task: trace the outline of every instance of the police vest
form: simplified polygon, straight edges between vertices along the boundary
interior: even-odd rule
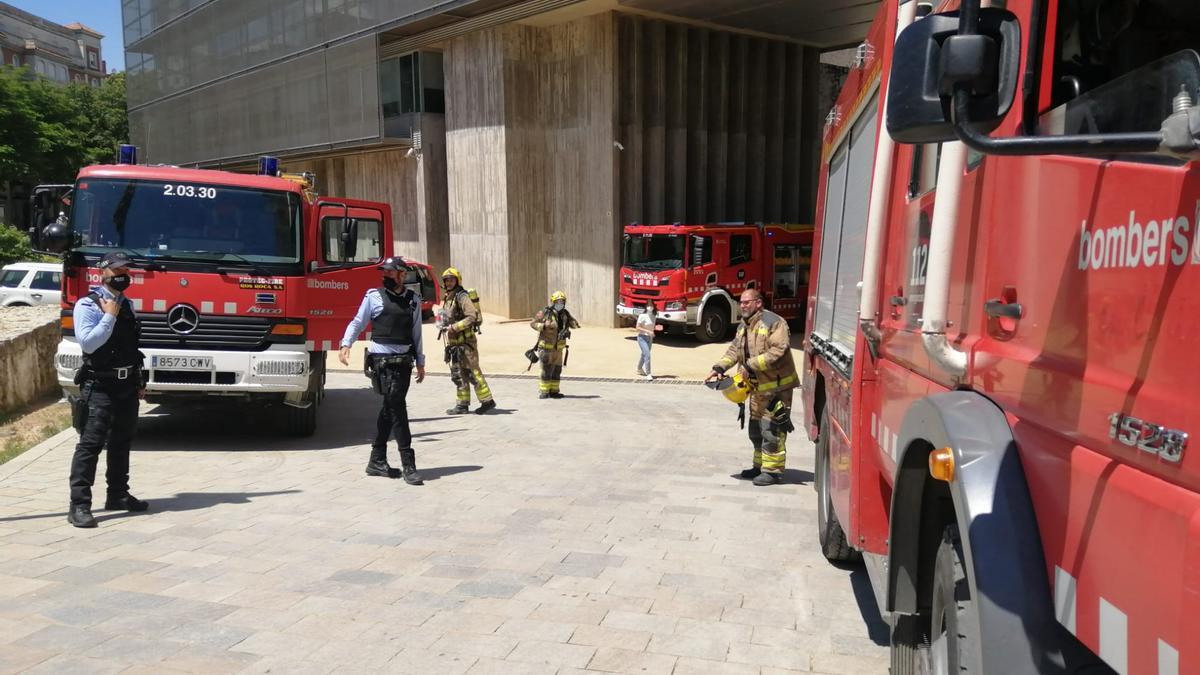
[[[104,372],[124,367],[134,366],[141,367],[143,358],[138,348],[140,333],[140,323],[134,314],[128,301],[121,303],[112,332],[107,341],[93,352],[83,354],[83,364],[85,368],[94,372]],[[93,292],[87,296],[99,307],[99,295]]]
[[[382,288],[378,290],[382,301],[383,311],[372,319],[372,341],[379,344],[411,346],[414,327],[414,315],[417,310],[416,297],[411,291],[406,291],[398,296]]]

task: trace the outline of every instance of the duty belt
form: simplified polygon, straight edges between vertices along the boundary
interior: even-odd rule
[[[135,365],[131,366],[120,367],[109,370],[101,371],[91,371],[88,379],[107,380],[126,380],[132,377],[140,379],[141,368]]]
[[[412,366],[414,362],[414,357],[408,354],[396,355],[375,355],[371,355],[373,365],[377,368],[400,367]]]

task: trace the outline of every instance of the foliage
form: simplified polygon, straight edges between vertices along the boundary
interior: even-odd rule
[[[0,267],[16,262],[30,260],[34,255],[31,249],[30,241],[25,233],[12,226],[0,224]]]
[[[113,162],[118,144],[128,139],[128,119],[126,110],[124,73],[118,73],[106,78],[99,88],[77,83],[63,86],[34,75],[26,68],[0,67],[0,136],[0,183],[7,181],[29,183],[71,183],[80,168],[89,164]]]

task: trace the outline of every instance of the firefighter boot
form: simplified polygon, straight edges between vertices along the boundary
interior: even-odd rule
[[[417,471],[415,464],[415,453],[412,448],[400,449],[402,469],[402,474],[405,482],[411,485],[423,485],[423,479]]]
[[[468,403],[464,402],[458,402],[455,407],[446,410],[446,415],[460,415],[467,414],[470,412]]]
[[[388,464],[386,458],[386,447],[376,447],[372,446],[370,457],[365,473],[370,476],[393,477],[393,470]]]
[[[746,480],[751,480],[757,478],[762,472],[759,465],[754,465],[753,467],[744,470],[740,472],[740,478]]]
[[[496,408],[496,404],[494,400],[489,400],[481,403],[480,407],[475,410],[475,414],[483,415]]]
[[[782,481],[782,476],[780,473],[766,472],[761,472],[753,481],[753,485],[758,486],[766,486],[778,484]]]

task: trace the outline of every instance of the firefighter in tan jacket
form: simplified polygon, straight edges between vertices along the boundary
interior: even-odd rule
[[[571,329],[580,328],[579,324],[566,309],[566,294],[562,291],[555,291],[550,298],[550,305],[538,312],[531,323],[531,328],[539,334],[537,349],[540,354],[541,371],[539,385],[539,399],[563,398],[560,389],[561,374],[565,363],[565,352]]]
[[[480,368],[476,329],[480,322],[479,311],[467,290],[462,287],[462,277],[456,268],[447,268],[442,275],[444,298],[438,321],[445,334],[445,359],[450,368],[452,380],[456,386],[456,406],[447,410],[447,414],[456,415],[470,413],[471,386],[474,385],[476,395],[481,404],[475,413],[485,414],[496,407],[491,391]]]
[[[790,348],[789,328],[783,318],[763,308],[762,296],[756,288],[743,291],[740,300],[741,321],[738,326],[735,338],[725,354],[713,367],[708,380],[716,379],[735,366],[744,368],[751,385],[749,437],[754,448],[753,466],[739,474],[744,479],[753,479],[754,485],[763,486],[780,483],[785,466],[787,432],[792,430],[790,415],[793,390],[799,382]]]

